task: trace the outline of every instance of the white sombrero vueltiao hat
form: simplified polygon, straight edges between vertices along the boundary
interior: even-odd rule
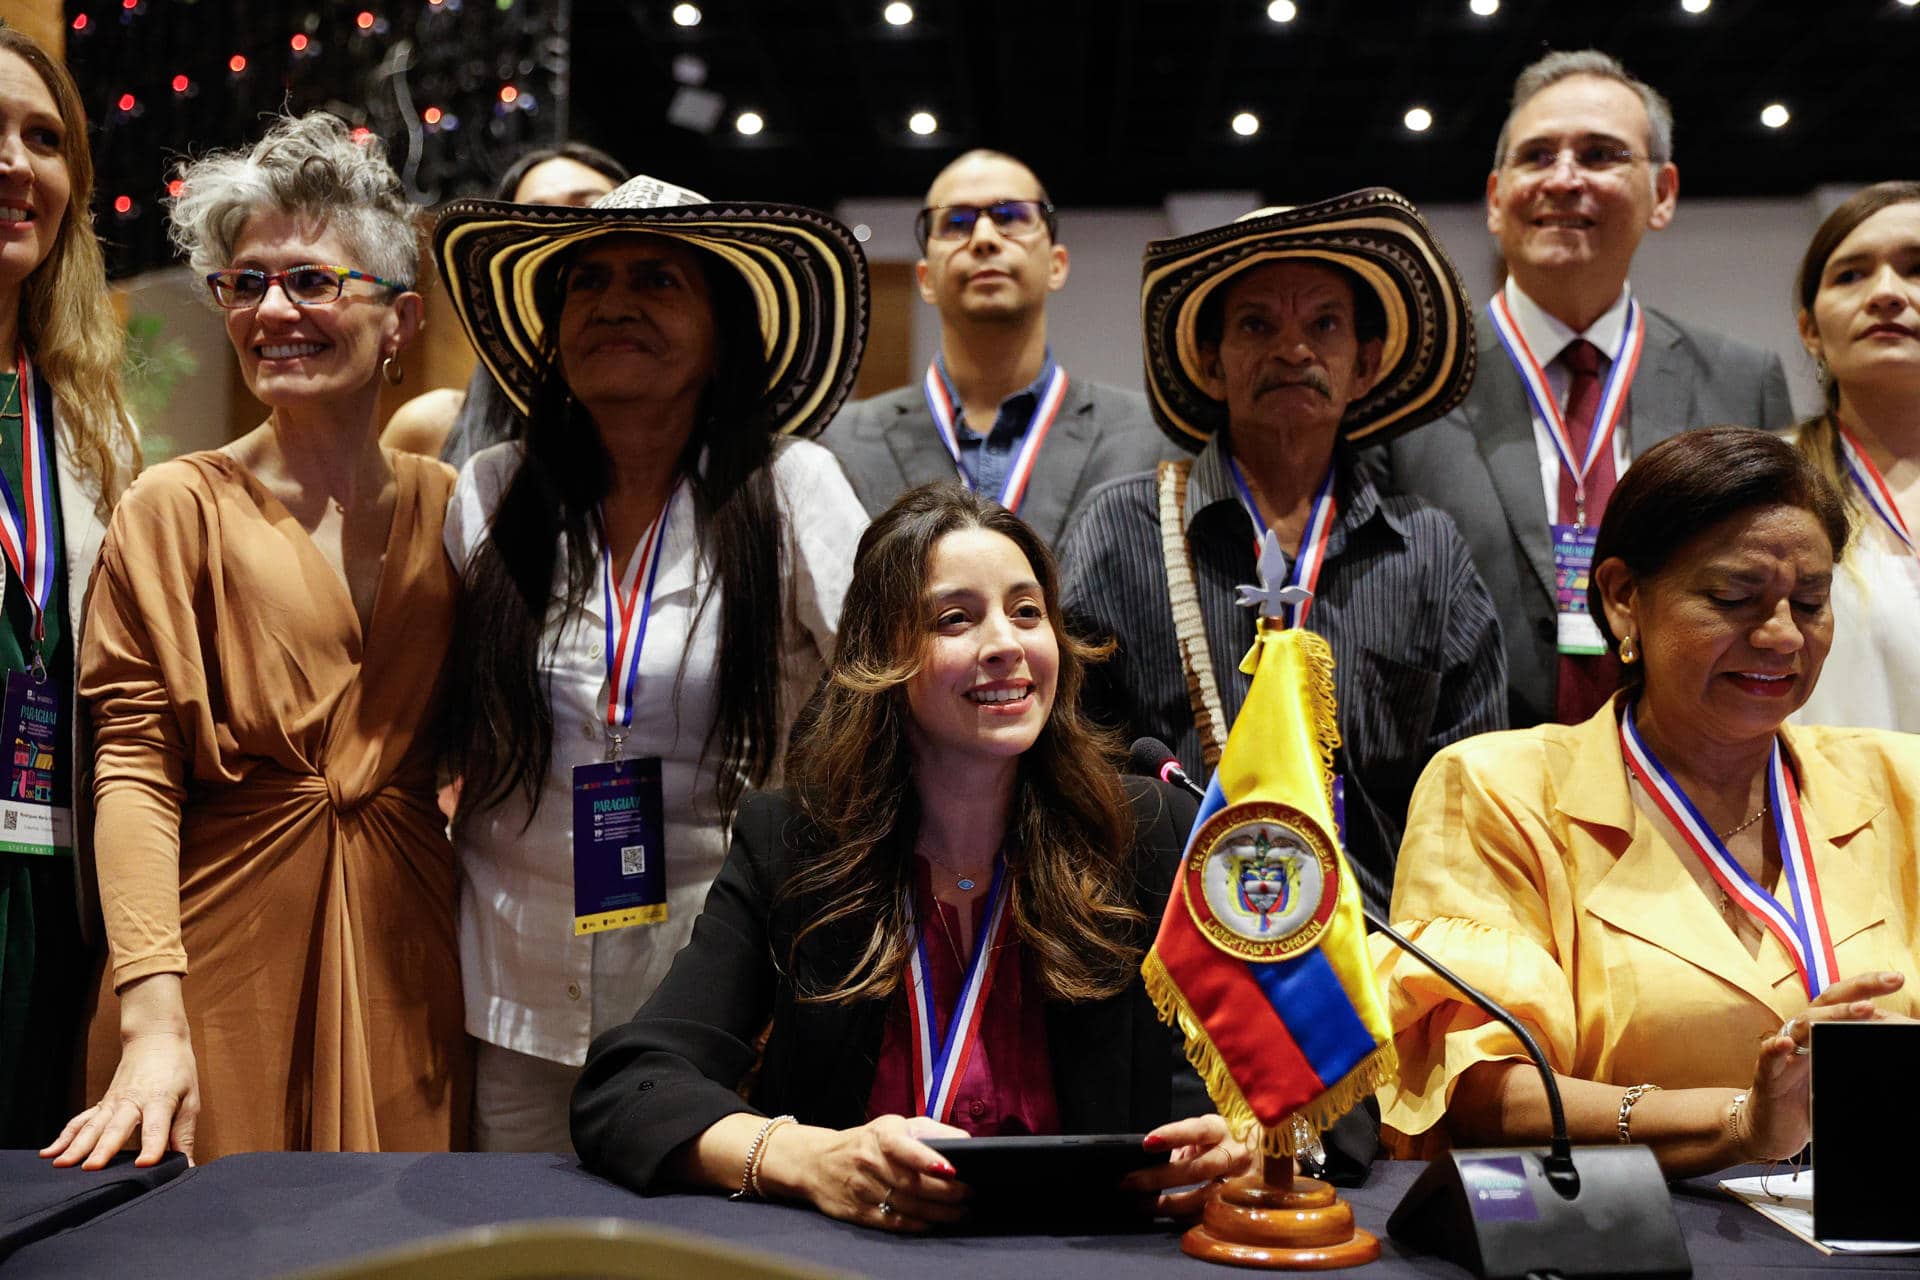
[[[1471,385],[1477,358],[1471,304],[1455,267],[1415,207],[1392,189],[1368,188],[1317,203],[1255,212],[1224,226],[1149,243],[1144,258],[1142,304],[1147,387],[1155,418],[1168,435],[1190,451],[1200,449],[1227,421],[1227,406],[1202,389],[1196,319],[1209,294],[1240,272],[1276,260],[1318,261],[1344,267],[1377,294],[1387,322],[1379,378],[1370,390],[1347,407],[1341,432],[1351,443],[1383,441],[1438,417],[1462,401]]]
[[[870,300],[866,259],[849,229],[828,214],[802,207],[767,203],[711,202],[691,191],[640,175],[583,209],[464,198],[447,204],[434,225],[433,251],[452,303],[477,353],[521,414],[529,414],[533,391],[545,363],[544,343],[558,303],[557,272],[568,251],[587,239],[611,233],[638,232],[669,237],[708,252],[743,279],[756,305],[770,377],[761,402],[775,431],[810,436],[822,429],[852,389],[866,338]]]

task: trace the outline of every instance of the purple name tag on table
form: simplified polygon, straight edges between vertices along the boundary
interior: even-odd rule
[[[1462,1155],[1458,1161],[1469,1206],[1474,1217],[1483,1221],[1531,1221],[1540,1217],[1523,1159],[1516,1156],[1495,1156],[1471,1157]]]
[[[656,757],[577,765],[572,772],[575,921],[575,935],[666,921],[667,917],[661,761]]]

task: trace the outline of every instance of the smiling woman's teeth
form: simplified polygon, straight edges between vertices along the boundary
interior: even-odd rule
[[[303,343],[293,344],[264,345],[260,348],[262,356],[269,359],[283,359],[315,354],[325,348],[318,344]]]
[[[0,206],[0,222],[15,222],[28,220],[32,216],[30,211],[19,208]]]
[[[980,703],[998,703],[1011,701],[1025,696],[1030,688],[1026,686],[1021,687],[969,692],[966,696],[971,700]]]

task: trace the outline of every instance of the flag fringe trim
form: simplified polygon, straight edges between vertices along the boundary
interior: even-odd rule
[[[1334,758],[1341,741],[1338,725],[1335,665],[1330,646],[1325,638],[1300,628],[1300,656],[1305,668],[1302,691],[1313,713],[1308,719],[1318,758],[1320,774],[1330,814],[1334,809],[1333,796]],[[1258,625],[1262,632],[1271,625],[1278,629],[1278,625],[1261,618]],[[1251,661],[1258,652],[1259,639],[1247,658]]]
[[[1156,951],[1149,951],[1142,964],[1143,983],[1160,1019],[1181,1031],[1187,1059],[1201,1078],[1211,1100],[1233,1134],[1242,1141],[1255,1140],[1262,1154],[1275,1157],[1299,1157],[1318,1145],[1318,1137],[1372,1093],[1398,1075],[1397,1051],[1391,1039],[1377,1047],[1337,1082],[1272,1128],[1262,1124]]]

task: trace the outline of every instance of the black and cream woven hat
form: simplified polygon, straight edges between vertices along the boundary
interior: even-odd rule
[[[849,228],[825,213],[803,207],[762,203],[710,202],[698,194],[643,175],[632,179],[583,209],[463,198],[450,203],[437,218],[433,238],[434,255],[453,305],[477,353],[520,412],[528,414],[550,324],[557,318],[559,270],[569,251],[587,239],[612,233],[641,232],[668,237],[704,250],[741,276],[756,304],[770,376],[762,399],[775,430],[809,437],[823,428],[853,387],[866,337],[870,299],[866,259]]]
[[[1387,321],[1378,382],[1346,409],[1343,436],[1354,443],[1383,441],[1438,417],[1462,401],[1471,385],[1477,359],[1471,304],[1456,269],[1413,204],[1391,189],[1368,188],[1317,203],[1255,212],[1225,226],[1149,243],[1144,258],[1142,305],[1147,386],[1155,418],[1170,437],[1191,451],[1201,448],[1227,421],[1227,405],[1202,390],[1200,354],[1195,329],[1198,313],[1210,294],[1240,272],[1277,260],[1317,261],[1343,266],[1377,293]]]

